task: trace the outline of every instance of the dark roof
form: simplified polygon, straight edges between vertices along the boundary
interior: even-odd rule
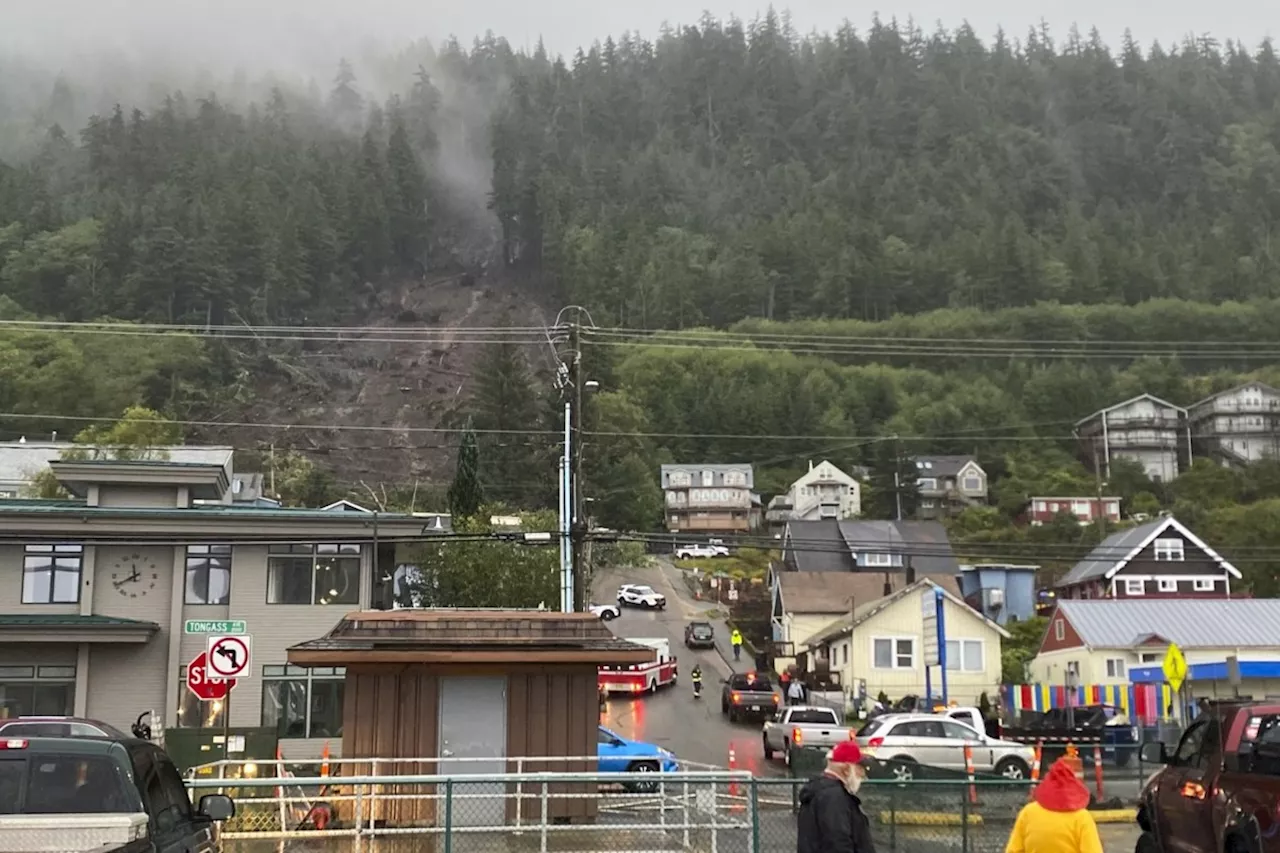
[[[854,552],[871,551],[897,553],[909,557],[911,565],[919,575],[955,575],[959,570],[945,527],[937,521],[904,520],[900,521],[839,521],[839,529],[850,550]]]
[[[920,477],[955,477],[967,465],[971,463],[977,464],[977,459],[970,455],[932,455],[913,457]]]
[[[890,595],[908,586],[905,572],[898,572],[866,571],[841,573],[831,572],[781,572],[776,575],[785,611],[792,614],[840,614],[850,611],[849,599],[853,598],[854,607],[859,607],[884,598],[886,578],[890,586]],[[955,575],[938,575],[919,578],[931,581],[956,596],[961,595]]]
[[[99,615],[53,614],[10,614],[0,613],[0,627],[24,627],[45,628],[58,627],[115,628],[136,630],[141,629],[159,630],[159,625],[154,622]]]
[[[1068,586],[1103,577],[1117,567],[1136,556],[1136,552],[1168,528],[1185,539],[1190,546],[1201,549],[1207,557],[1216,561],[1228,572],[1235,577],[1240,578],[1240,572],[1172,516],[1165,516],[1134,527],[1118,531],[1107,537],[1056,583],[1058,587]]]
[[[790,521],[787,525],[784,546],[784,555],[789,567],[802,572],[853,572],[856,567],[841,531],[840,521],[832,520]]]
[[[409,609],[392,611],[369,611],[349,613],[324,637],[292,646],[288,651],[289,663],[303,665],[340,665],[348,662],[445,663],[514,663],[540,662],[616,664],[643,663],[653,659],[653,649],[615,637],[594,614],[523,610]]]

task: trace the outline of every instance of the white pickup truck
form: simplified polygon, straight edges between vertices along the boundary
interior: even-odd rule
[[[764,724],[762,733],[763,753],[766,760],[771,760],[776,752],[782,752],[786,763],[790,764],[792,747],[812,747],[829,748],[843,741],[854,738],[856,732],[844,724],[836,711],[830,708],[811,706],[789,706],[780,709],[774,719]]]

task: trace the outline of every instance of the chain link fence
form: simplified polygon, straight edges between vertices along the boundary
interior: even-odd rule
[[[744,773],[597,774],[510,774],[490,776],[350,777],[344,780],[297,779],[293,789],[276,789],[274,780],[190,780],[195,798],[222,785],[237,800],[238,816],[224,825],[219,837],[223,853],[384,851],[388,853],[506,853],[510,851],[620,853],[694,851],[704,853],[793,853],[800,791],[807,779],[758,779]],[[1029,784],[1011,780],[899,782],[868,780],[861,793],[879,851],[1001,853],[1015,816],[1028,797]]]

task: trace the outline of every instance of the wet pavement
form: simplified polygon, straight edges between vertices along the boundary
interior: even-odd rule
[[[727,768],[730,748],[734,750],[737,768],[762,776],[786,776],[786,769],[780,760],[767,761],[763,758],[760,723],[730,724],[720,711],[721,681],[734,671],[719,650],[688,650],[683,645],[684,626],[691,621],[712,621],[718,636],[728,637],[724,621],[706,618],[714,603],[693,601],[675,569],[655,566],[638,569],[601,571],[593,587],[593,601],[597,603],[615,602],[617,586],[623,583],[648,584],[667,597],[668,605],[662,612],[623,607],[621,617],[606,624],[616,635],[627,638],[667,638],[680,665],[677,684],[651,695],[634,698],[611,697],[607,704],[602,723],[626,738],[659,744],[685,761]],[[701,665],[705,679],[702,699],[694,699],[688,677],[695,661]],[[744,660],[737,667],[743,671],[750,665]]]

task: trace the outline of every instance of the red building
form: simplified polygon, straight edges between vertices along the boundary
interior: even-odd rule
[[[1109,522],[1119,522],[1121,498],[1117,497],[1062,496],[1041,496],[1031,498],[1025,512],[1026,520],[1033,525],[1040,525],[1049,522],[1062,513],[1070,513],[1082,524],[1091,524],[1103,517]]]

